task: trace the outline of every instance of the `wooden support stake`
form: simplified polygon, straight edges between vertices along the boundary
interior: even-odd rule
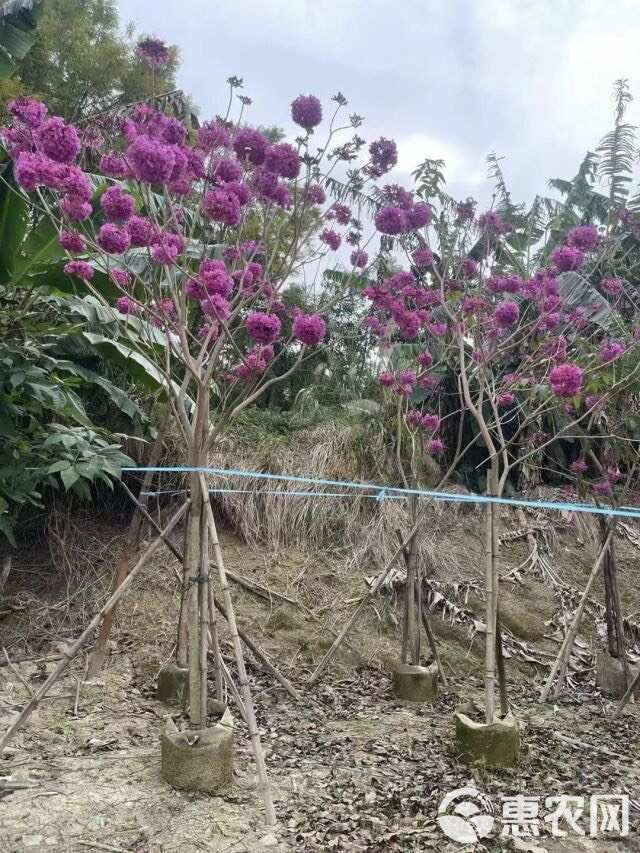
[[[613,719],[617,719],[628,702],[632,695],[640,679],[640,668],[635,676],[627,688],[627,689],[615,711],[613,715]]]
[[[205,477],[200,473],[201,498],[203,502],[207,516],[209,534],[213,551],[214,560],[217,566],[221,592],[224,599],[228,623],[234,650],[244,708],[258,777],[258,787],[262,796],[265,812],[265,821],[268,826],[274,826],[277,821],[261,742],[256,721],[253,700],[247,674],[231,596],[225,570],[223,556],[219,541]]]
[[[601,568],[611,540],[613,536],[613,530],[610,530],[602,547],[589,577],[571,625],[566,635],[554,664],[542,691],[541,701],[547,702],[556,674],[558,678],[554,694],[554,698],[558,696],[562,687],[570,654],[579,628],[586,603],[592,586]]]
[[[69,663],[92,634],[106,615],[110,613],[122,596],[129,588],[137,575],[164,542],[164,537],[168,536],[183,516],[189,504],[187,501],[173,516],[163,532],[163,536],[159,537],[151,543],[119,586],[111,595],[103,607],[82,632],[80,636],[63,656],[59,663],[7,730],[0,742],[0,754],[17,731],[30,716],[33,711],[49,690],[58,680]]]
[[[435,636],[431,624],[428,608],[421,607],[421,619],[433,657],[437,667],[440,680],[444,689],[448,689],[448,682],[444,671],[439,653]],[[405,562],[408,562],[408,549],[404,546],[402,534],[400,530],[396,530],[396,534],[402,547]],[[420,580],[422,586],[422,577]]]

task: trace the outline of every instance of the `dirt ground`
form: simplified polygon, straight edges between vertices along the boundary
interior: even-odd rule
[[[217,796],[176,792],[160,779],[159,735],[168,709],[153,697],[158,668],[173,654],[178,596],[171,556],[164,552],[137,582],[119,611],[110,660],[100,680],[82,684],[86,657],[79,658],[0,758],[0,776],[29,786],[0,797],[0,851],[140,851],[146,853],[283,850],[424,851],[496,850],[599,851],[640,850],[638,704],[630,704],[617,722],[607,717],[614,705],[594,688],[592,653],[603,646],[602,614],[592,605],[572,659],[568,689],[555,704],[542,705],[536,700],[561,636],[560,628],[586,578],[596,550],[588,529],[569,519],[539,535],[557,584],[545,569],[524,570],[504,580],[502,602],[511,704],[522,728],[523,754],[518,769],[492,772],[468,768],[457,759],[453,742],[453,711],[462,701],[482,699],[481,521],[474,515],[440,523],[432,598],[433,618],[449,683],[433,704],[407,708],[393,698],[389,672],[398,653],[397,622],[400,607],[389,589],[376,598],[351,638],[351,645],[315,687],[305,690],[306,678],[332,640],[329,630],[339,625],[366,588],[362,579],[377,572],[375,565],[347,571],[345,561],[326,554],[295,552],[275,554],[249,548],[228,533],[223,540],[229,569],[299,603],[296,607],[274,596],[268,601],[240,587],[233,587],[240,622],[301,691],[302,701],[295,704],[248,655],[249,670],[280,823],[273,832],[264,828],[246,730],[235,711],[236,775],[233,786]],[[0,731],[56,663],[62,645],[74,638],[108,588],[111,567],[124,542],[124,532],[112,526],[81,522],[64,530],[65,552],[36,546],[17,560],[0,607],[0,642],[16,665],[0,665]],[[551,838],[545,825],[541,837],[517,842],[494,835],[475,846],[447,840],[437,823],[438,805],[447,792],[467,786],[483,792],[500,816],[502,796],[625,794],[630,798],[630,832],[627,838]],[[640,610],[640,549],[627,537],[617,545],[625,613],[631,617]],[[501,571],[508,576],[529,554],[525,538],[504,542]],[[501,529],[517,529],[517,520],[505,515]],[[225,637],[222,650],[232,669],[231,645]],[[602,588],[594,589],[593,600],[602,601]],[[630,647],[638,651],[630,628]]]

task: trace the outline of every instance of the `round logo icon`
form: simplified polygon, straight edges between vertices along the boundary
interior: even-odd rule
[[[438,809],[437,821],[442,831],[448,838],[463,844],[470,844],[488,836],[492,831],[494,824],[493,810],[490,801],[476,789],[472,787],[466,787],[449,792],[443,799]]]

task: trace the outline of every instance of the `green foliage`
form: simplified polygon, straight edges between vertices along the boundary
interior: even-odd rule
[[[167,68],[153,72],[137,57],[132,39],[122,37],[116,2],[110,0],[47,0],[37,29],[33,48],[23,59],[17,73],[27,90],[41,97],[47,104],[51,112],[69,119],[102,111],[119,102],[126,103],[175,90],[176,50],[172,48],[172,60]]]
[[[609,182],[609,196],[610,206],[623,204],[629,193],[629,185],[632,179],[633,164],[636,157],[635,134],[636,126],[622,122],[628,105],[632,99],[627,80],[620,79],[615,82],[615,119],[614,128],[602,140],[597,150],[600,156],[599,169],[599,174]]]
[[[36,38],[36,26],[42,10],[42,3],[37,0],[9,0],[0,6],[0,79],[9,78],[15,71],[18,63],[25,58],[34,45]]]

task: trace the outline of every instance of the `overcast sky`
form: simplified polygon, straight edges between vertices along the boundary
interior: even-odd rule
[[[226,78],[233,74],[245,78],[245,93],[254,99],[247,118],[253,124],[277,124],[290,130],[289,103],[300,92],[316,94],[328,108],[331,95],[340,90],[349,98],[349,109],[366,117],[362,133],[368,140],[384,134],[397,140],[401,158],[392,178],[407,184],[409,172],[426,156],[446,159],[449,190],[458,197],[473,195],[486,202],[490,197],[485,158],[492,150],[506,157],[503,166],[515,199],[529,201],[537,191],[545,191],[548,177],[572,177],[586,150],[595,147],[612,122],[612,81],[628,76],[633,90],[638,80],[638,46],[640,42],[640,0],[180,0],[119,0],[122,23],[135,22],[138,31],[153,34],[179,46],[182,62],[178,84],[195,99],[204,118],[224,110]],[[631,121],[640,120],[640,100],[630,111]]]

